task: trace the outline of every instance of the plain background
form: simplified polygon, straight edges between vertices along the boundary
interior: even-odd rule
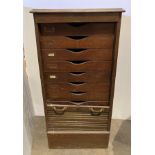
[[[85,2],[83,5],[83,3],[79,1],[74,3],[74,2],[63,0],[60,2],[55,0],[51,1],[46,1],[46,3],[41,3],[42,1],[35,3],[32,1],[25,0],[25,6],[30,6],[33,8],[82,8],[86,7],[93,8],[102,7],[106,8],[111,7],[122,7],[126,9],[126,13],[123,14],[121,27],[120,38],[119,50],[117,70],[116,79],[114,99],[113,114],[113,118],[116,119],[130,119],[131,114],[130,102],[131,104],[130,95],[130,84],[131,86],[130,79],[130,49],[131,32],[130,24],[131,26],[130,7],[130,0],[123,2],[125,0],[112,0],[111,3],[107,3],[104,6],[105,2],[105,1],[100,2],[98,1],[100,3],[94,3],[94,1],[90,1],[89,4]],[[42,97],[40,79],[39,70],[37,56],[36,42],[35,37],[35,33],[33,15],[28,12],[32,9],[24,7],[24,48],[26,60],[27,71],[32,97],[33,104],[35,115],[39,116],[43,116],[44,114],[43,105],[43,101]]]
[[[154,121],[155,115],[155,100],[154,96],[155,80],[155,73],[154,69],[155,63],[155,48],[154,44],[155,24],[155,20],[153,20],[155,16],[154,7],[154,1],[150,0],[145,1],[138,0],[136,1],[132,0],[132,23],[132,29],[131,49],[132,53],[131,58],[132,62],[131,66],[132,74],[131,83],[132,89],[131,94],[132,110],[132,155],[154,155],[155,153],[154,145],[155,133],[155,125]],[[23,6],[21,0],[13,1],[6,1],[1,1],[0,10],[0,17],[1,21],[0,28],[0,50],[1,48],[0,67],[1,72],[0,81],[0,104],[0,120],[1,124],[0,133],[0,142],[1,148],[0,150],[1,154],[10,155],[21,155],[23,152],[23,105],[22,107],[23,99],[22,91],[23,79],[23,28]]]

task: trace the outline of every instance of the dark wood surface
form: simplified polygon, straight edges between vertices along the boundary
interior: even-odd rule
[[[67,13],[61,13],[63,14],[57,13],[34,13],[35,21],[35,23],[66,23],[70,22],[77,23],[96,22],[118,22],[120,18],[121,14],[121,12],[108,12],[90,13],[86,12],[76,13],[69,13],[65,12]]]
[[[99,84],[88,84],[86,83],[78,85],[75,85],[67,83],[68,84],[59,84],[47,85],[45,86],[46,98],[55,101],[77,100],[96,101],[105,101],[109,100],[109,96],[110,84],[106,83],[108,84],[97,83]]]
[[[38,53],[38,57],[42,89],[46,122],[48,140],[49,144],[49,148],[106,148],[108,145],[112,112],[113,101],[115,80],[117,61],[119,37],[121,19],[121,15],[124,10],[122,9],[102,9],[94,10],[90,9],[82,10],[34,10],[30,11],[34,14],[35,27]]]
[[[109,138],[109,134],[107,133],[100,133],[95,132],[91,133],[88,133],[88,131],[84,133],[55,133],[47,134],[48,136],[48,142],[49,148],[54,149],[78,148],[107,148],[108,146]]]
[[[66,49],[41,49],[43,59],[45,62],[58,61],[67,60],[65,61],[70,60],[97,60],[101,61],[106,60],[112,60],[112,49],[87,49],[83,48],[79,49],[72,48],[68,49],[70,48]]]
[[[111,72],[110,68],[109,70],[103,71],[105,72],[95,71],[91,71],[87,72],[89,71],[83,72],[45,72],[44,75],[45,83],[53,84],[56,83],[61,83],[62,81],[66,83],[71,82],[79,82],[96,83],[106,83],[110,82]]]
[[[94,36],[84,36],[84,38],[80,39],[73,39],[77,37],[67,36],[41,36],[40,39],[40,44],[42,49],[48,49],[53,48],[57,49],[64,48],[106,48],[111,49],[113,46],[113,42],[114,38],[113,35],[98,35]]]
[[[55,36],[54,35],[60,36],[64,35],[64,36],[68,35],[73,36],[71,35],[78,36],[83,35],[81,36],[90,35],[113,34],[114,32],[114,23],[64,23],[60,24],[54,23],[56,24],[46,23],[48,24],[44,23],[46,24],[39,24],[40,31],[41,35]]]
[[[57,61],[55,62],[53,61],[49,63],[47,62],[42,63],[44,64],[44,70],[47,71],[55,71],[64,72],[62,71],[71,72],[77,72],[94,71],[103,71],[107,72],[107,71],[111,70],[112,66],[112,61],[92,61],[86,60],[83,60],[79,61]]]

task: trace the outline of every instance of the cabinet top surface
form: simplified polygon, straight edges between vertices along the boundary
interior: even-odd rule
[[[86,12],[91,13],[95,12],[94,13],[96,12],[98,13],[111,12],[125,12],[125,10],[121,8],[100,8],[96,9],[33,9],[29,12],[32,13],[88,13]]]

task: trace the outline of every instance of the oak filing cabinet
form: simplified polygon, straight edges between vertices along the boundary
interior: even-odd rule
[[[109,139],[112,110],[114,90],[115,78],[117,61],[119,37],[121,20],[123,9],[100,9],[54,10],[45,10],[38,9],[30,11],[34,16],[35,27],[40,73],[46,122],[46,126],[49,148],[104,148],[108,147]]]

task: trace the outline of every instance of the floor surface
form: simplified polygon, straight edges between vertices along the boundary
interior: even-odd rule
[[[131,125],[130,121],[126,120],[112,120],[112,124],[111,131],[109,146],[107,149],[48,149],[47,139],[46,135],[45,126],[45,122],[44,117],[35,117],[35,122],[34,120],[35,125],[33,137],[32,154],[33,155],[130,155],[131,153],[130,145],[131,141],[131,132],[130,127]]]

